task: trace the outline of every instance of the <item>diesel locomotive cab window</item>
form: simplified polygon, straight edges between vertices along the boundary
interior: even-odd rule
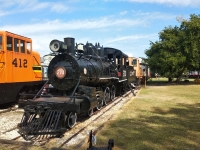
[[[7,36],[7,50],[12,51],[12,46],[13,48],[12,41],[12,37]]]
[[[14,50],[15,52],[19,52],[19,40],[15,38],[14,39]]]
[[[27,54],[30,54],[31,52],[31,43],[29,42],[26,43]]]
[[[137,66],[137,60],[135,58],[133,61],[132,59],[132,64],[133,66]]]
[[[20,41],[21,53],[25,53],[25,45],[23,40]]]
[[[2,50],[2,36],[0,34],[0,50]]]
[[[126,66],[129,66],[129,60],[126,60]]]

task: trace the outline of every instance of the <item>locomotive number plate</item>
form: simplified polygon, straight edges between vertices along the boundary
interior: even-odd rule
[[[55,72],[56,77],[60,79],[64,78],[66,75],[66,69],[62,67],[58,67]]]

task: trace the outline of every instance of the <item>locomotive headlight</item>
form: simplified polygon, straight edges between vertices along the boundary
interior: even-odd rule
[[[58,67],[55,71],[55,74],[57,78],[62,79],[66,76],[66,69],[62,67]]]
[[[49,46],[51,51],[54,52],[65,52],[67,49],[67,45],[65,43],[58,40],[53,40],[51,41]]]

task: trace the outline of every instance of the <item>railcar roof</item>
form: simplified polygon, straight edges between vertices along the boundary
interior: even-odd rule
[[[27,37],[17,34],[7,31],[3,30],[0,30],[0,32],[4,32],[12,34],[18,36],[25,38],[32,39],[28,37]]]
[[[113,48],[108,47],[104,47],[104,48],[107,52],[107,54],[111,54],[116,55],[116,57],[128,58],[128,55],[127,55],[120,50]]]

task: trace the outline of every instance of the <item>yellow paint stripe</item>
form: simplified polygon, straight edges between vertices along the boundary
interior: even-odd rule
[[[35,72],[43,72],[40,70],[32,70]]]

